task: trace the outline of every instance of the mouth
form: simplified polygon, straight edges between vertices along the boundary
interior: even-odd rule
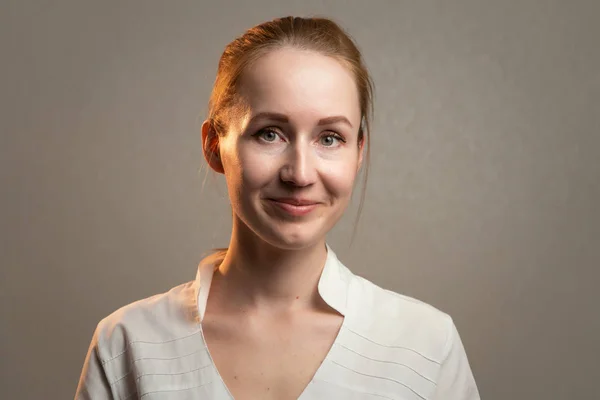
[[[315,210],[318,207],[319,203],[306,201],[298,201],[286,199],[265,199],[270,203],[277,209],[289,215],[294,216],[303,216],[308,214]]]

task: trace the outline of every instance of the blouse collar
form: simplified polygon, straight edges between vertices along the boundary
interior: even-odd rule
[[[345,316],[347,312],[348,292],[350,282],[352,274],[339,260],[330,246],[326,243],[327,254],[325,264],[318,282],[318,292],[327,304],[341,314]],[[197,302],[200,322],[204,317],[209,291],[217,260],[214,256],[208,256],[201,261],[199,265],[194,284],[197,295]]]

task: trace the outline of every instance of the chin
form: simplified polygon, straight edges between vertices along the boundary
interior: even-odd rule
[[[264,235],[259,235],[268,243],[275,247],[286,250],[300,250],[311,246],[322,240],[324,236],[319,232],[315,232],[308,227],[298,227],[294,229],[282,228],[269,229],[269,232]]]
[[[282,218],[266,209],[260,206],[255,208],[250,206],[247,210],[246,218],[242,217],[241,220],[246,222],[247,228],[262,240],[274,247],[284,250],[301,250],[315,245],[323,241],[330,227],[334,225],[336,221],[332,221],[336,216],[337,213],[331,214],[331,208],[325,208],[318,213],[307,218],[302,218],[297,220]]]
[[[310,221],[290,223],[289,221],[274,221],[267,217],[266,219],[260,218],[261,222],[252,229],[261,239],[275,247],[286,250],[300,250],[314,245],[323,239],[326,233],[323,230],[322,221]]]

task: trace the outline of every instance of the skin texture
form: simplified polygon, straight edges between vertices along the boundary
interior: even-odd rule
[[[296,399],[306,387],[328,353],[341,327],[344,318],[319,296],[318,283],[326,258],[325,235],[339,220],[350,201],[356,176],[361,165],[363,144],[358,142],[358,132],[361,119],[357,89],[351,73],[337,60],[317,53],[285,48],[272,51],[261,57],[243,73],[238,91],[243,106],[224,137],[217,137],[208,121],[203,124],[202,133],[205,156],[212,169],[225,175],[232,209],[233,227],[228,253],[214,273],[207,302],[203,330],[208,349],[225,384],[236,399]],[[285,214],[269,198],[298,197],[320,203],[311,213],[301,216]],[[266,116],[262,113],[278,114]]]
[[[219,270],[221,276],[225,277],[240,306],[290,307],[298,295],[308,300],[314,292],[320,271],[325,261],[325,235],[341,217],[350,200],[355,180],[362,161],[362,143],[358,144],[358,132],[361,119],[357,88],[351,72],[336,59],[314,52],[290,48],[269,51],[248,67],[242,75],[238,91],[244,110],[230,125],[227,134],[219,138],[205,121],[202,130],[205,155],[212,169],[225,175],[233,214],[233,227],[229,251]],[[267,199],[277,197],[299,197],[320,203],[314,211],[301,217],[287,215]],[[338,121],[321,121],[332,117],[340,117]],[[264,113],[273,113],[278,115],[259,116]],[[218,148],[218,154],[212,153],[213,148]]]

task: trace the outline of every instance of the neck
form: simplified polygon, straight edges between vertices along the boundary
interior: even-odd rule
[[[276,313],[310,309],[322,307],[323,302],[319,295],[317,286],[327,257],[325,238],[302,249],[281,249],[266,242],[256,235],[234,216],[234,224],[228,252],[213,278],[213,284],[220,307],[231,310],[272,314]]]

